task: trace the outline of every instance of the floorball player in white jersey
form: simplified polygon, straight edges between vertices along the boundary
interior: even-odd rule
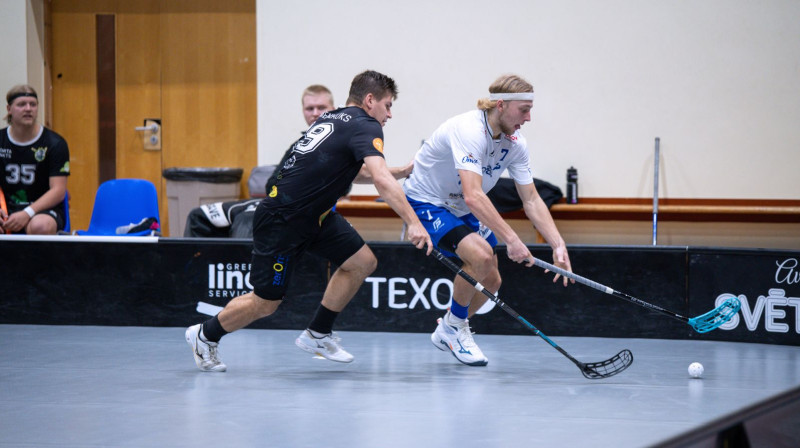
[[[521,239],[499,214],[486,194],[495,186],[503,172],[507,170],[514,181],[526,215],[553,250],[554,264],[571,272],[571,266],[565,242],[557,229],[546,205],[537,193],[530,168],[526,140],[519,132],[520,127],[530,120],[534,94],[532,85],[517,75],[502,75],[489,87],[490,97],[478,100],[478,109],[454,117],[443,123],[423,145],[415,157],[413,172],[403,186],[409,201],[437,247],[448,256],[456,256],[463,261],[463,269],[490,291],[497,292],[502,282],[494,248],[498,241],[496,235],[506,244],[508,257],[515,262],[533,266],[533,256]],[[474,341],[467,319],[484,304],[487,298],[461,277],[456,275],[450,309],[440,320],[430,339],[438,349],[451,352],[461,363],[474,366],[484,366],[489,362]],[[562,278],[565,287],[569,280]]]

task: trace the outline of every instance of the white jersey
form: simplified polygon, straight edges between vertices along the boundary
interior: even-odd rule
[[[482,190],[486,193],[495,186],[503,172],[507,169],[511,177],[518,184],[531,184],[533,179],[529,164],[529,157],[525,138],[516,130],[513,135],[501,134],[499,139],[491,139],[492,133],[487,121],[486,113],[480,110],[475,110],[451,118],[436,129],[430,139],[426,140],[416,155],[412,173],[403,186],[406,195],[412,199],[446,208],[458,217],[471,213],[464,200],[458,170],[467,170],[482,175]]]

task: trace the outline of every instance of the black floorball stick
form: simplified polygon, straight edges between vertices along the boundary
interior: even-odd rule
[[[693,318],[689,318],[674,312],[649,303],[634,297],[555,266],[539,259],[535,258],[533,263],[537,266],[598,290],[651,310],[658,312],[688,324],[698,333],[705,333],[713,330],[717,328],[730,320],[733,316],[737,314],[741,306],[739,299],[735,297],[729,298],[713,310]]]
[[[471,284],[474,288],[482,293],[531,331],[544,340],[575,364],[587,379],[601,379],[613,376],[629,367],[633,361],[633,353],[627,349],[623,350],[608,360],[590,363],[580,362],[559,346],[523,317],[489,291],[452,261],[435,248],[432,249],[432,255],[455,273]]]

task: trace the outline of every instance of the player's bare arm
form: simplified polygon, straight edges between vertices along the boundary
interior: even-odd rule
[[[529,250],[516,233],[504,220],[486,195],[482,189],[482,178],[479,174],[466,170],[459,170],[459,175],[461,180],[464,199],[469,209],[478,220],[489,228],[506,243],[508,256],[513,261],[517,263],[525,262],[528,267],[533,266],[533,257]]]
[[[539,195],[533,183],[525,185],[515,184],[516,188],[519,195],[522,200],[524,212],[533,225],[551,247],[553,251],[553,260],[555,265],[563,269],[571,272],[571,265],[565,242],[557,228],[547,206]],[[568,279],[564,276],[563,281],[564,286],[568,285]],[[558,281],[560,275],[556,274],[553,280],[554,282]],[[574,284],[574,280],[569,280]]]
[[[420,222],[414,211],[408,203],[404,193],[397,181],[386,166],[385,161],[381,156],[369,156],[364,159],[364,165],[368,171],[379,194],[386,202],[400,217],[407,224],[407,232],[409,240],[419,249],[427,247],[426,254],[430,255],[433,245],[429,235]]]
[[[49,181],[50,189],[38,199],[29,206],[36,212],[44,210],[52,209],[62,202],[66,193],[67,176],[50,176]],[[5,221],[4,228],[15,232],[22,231],[33,218],[24,211],[18,211],[9,215]]]
[[[387,167],[394,179],[400,180],[408,177],[412,171],[414,162],[413,159],[406,165],[401,167]],[[354,184],[372,184],[373,180],[371,175],[365,166],[362,167],[353,182]]]

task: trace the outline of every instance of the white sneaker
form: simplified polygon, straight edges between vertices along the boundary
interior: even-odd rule
[[[198,368],[203,371],[222,372],[226,371],[226,366],[218,357],[218,350],[217,352],[218,343],[203,341],[200,337],[200,333],[202,328],[202,324],[198,324],[187,328],[185,335],[185,339],[192,349],[195,361]]]
[[[448,351],[449,347],[447,343],[441,339],[438,335],[438,325],[441,325],[442,321],[442,318],[437,318],[437,328],[431,335],[431,341],[436,348],[443,351]]]
[[[458,361],[471,366],[484,366],[488,364],[488,360],[474,341],[469,326],[468,319],[459,324],[452,324],[448,323],[448,313],[445,317],[437,319],[437,327],[431,336],[431,340],[436,347],[444,351],[450,351]]]
[[[354,357],[339,345],[340,338],[333,333],[326,335],[321,338],[316,338],[306,329],[297,338],[295,342],[297,346],[303,350],[336,362],[349,363],[353,361]]]

